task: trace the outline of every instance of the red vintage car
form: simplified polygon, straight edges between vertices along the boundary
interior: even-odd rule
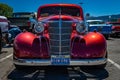
[[[109,22],[109,24],[112,24],[112,34],[111,35],[115,37],[118,37],[120,34],[120,22],[119,21],[117,22]]]
[[[95,31],[93,32],[88,32],[87,29],[88,29],[84,18],[83,16],[83,12],[82,8],[78,5],[72,4],[49,4],[41,6],[40,6],[38,10],[37,17],[38,21],[34,27],[34,30],[35,34],[28,32],[24,31],[26,32],[21,33],[15,38],[14,43],[14,50],[13,61],[16,67],[16,68],[20,68],[24,66],[70,66],[98,66],[102,68],[104,68],[106,64],[107,60],[107,49],[106,40],[103,35]]]

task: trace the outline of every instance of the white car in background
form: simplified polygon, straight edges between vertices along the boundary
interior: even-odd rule
[[[9,24],[9,20],[8,22],[7,17],[3,16],[0,16],[0,51],[1,53],[2,45],[2,41],[4,41],[7,36],[6,35],[8,34]]]
[[[112,25],[108,24],[107,24],[102,20],[87,20],[87,22],[89,26],[88,28],[89,32],[97,31],[98,32],[102,33],[104,35],[106,39],[108,39],[110,34],[111,34],[112,30]]]
[[[8,31],[8,24],[9,26],[8,22],[7,17],[3,16],[0,16],[0,29],[2,33],[3,33]]]

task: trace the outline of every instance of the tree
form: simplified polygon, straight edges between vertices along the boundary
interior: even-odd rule
[[[86,13],[86,17],[90,17],[90,13]]]
[[[13,8],[6,4],[0,3],[0,15],[8,17],[11,17],[13,12]]]
[[[89,19],[90,17],[90,13],[86,13],[86,19]]]

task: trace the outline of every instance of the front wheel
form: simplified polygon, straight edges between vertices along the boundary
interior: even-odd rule
[[[107,63],[108,62],[105,63],[100,65],[94,66],[96,68],[104,69],[106,67]],[[106,51],[105,59],[106,58],[107,60],[108,56],[108,52]]]
[[[103,69],[106,67],[107,63],[105,63],[105,64],[93,66],[94,68]]]
[[[92,68],[95,69],[93,68],[98,69],[104,69],[106,67],[107,63],[108,62],[105,63],[100,65],[96,65],[86,66],[85,67],[90,68]],[[107,59],[108,58],[108,54],[106,50],[105,58]],[[84,67],[84,66],[83,66],[83,67]]]
[[[18,70],[24,70],[29,67],[26,66],[23,66],[14,64],[15,68]]]
[[[24,69],[22,68],[24,67],[20,66],[14,64],[15,68],[18,70]]]
[[[41,69],[47,69],[47,66],[30,66],[18,65],[14,64],[14,65],[17,71],[18,70],[28,70]]]

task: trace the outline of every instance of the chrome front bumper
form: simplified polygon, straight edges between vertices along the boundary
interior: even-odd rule
[[[52,66],[50,58],[49,60],[43,59],[13,59],[14,64],[16,65],[20,65],[23,66],[21,65],[26,66]],[[101,58],[97,59],[82,59],[74,60],[70,60],[70,64],[64,66],[83,66],[97,65],[101,65],[106,63],[107,61],[107,59],[105,58]],[[58,66],[60,65],[56,65],[54,66]],[[65,65],[61,65],[63,66]]]

